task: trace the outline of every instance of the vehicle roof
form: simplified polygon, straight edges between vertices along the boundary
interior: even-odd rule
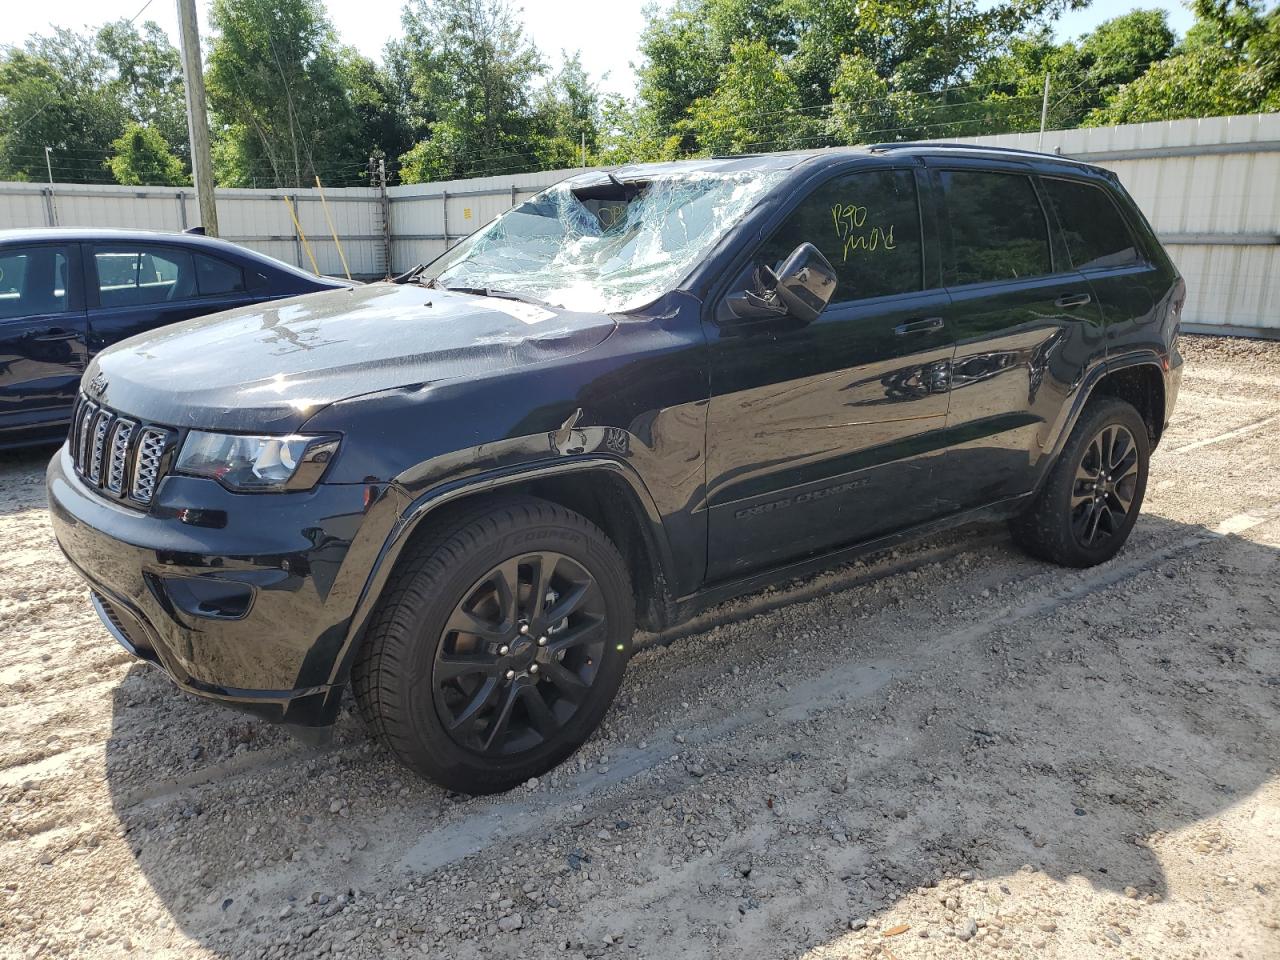
[[[1085,162],[1060,155],[992,145],[935,141],[913,141],[907,142],[818,148],[774,153],[739,155],[653,163],[630,164],[614,169],[618,177],[641,179],[649,176],[690,172],[795,171],[802,167],[823,166],[854,158],[923,157],[955,156],[968,159],[1011,160],[1097,173],[1109,177],[1107,170]],[[580,176],[604,176],[598,170]]]
[[[70,239],[94,241],[177,239],[218,247],[235,246],[228,241],[199,234],[160,230],[128,228],[64,227],[41,227],[37,228],[12,228],[0,229],[0,241],[15,240],[65,240]]]
[[[903,154],[911,156],[925,156],[948,155],[985,158],[995,160],[1024,160],[1029,162],[1053,164],[1095,170],[1101,169],[1082,161],[1060,155],[1018,148],[984,144],[938,141],[909,141],[911,142],[873,144],[865,148],[865,152],[879,155],[890,154]]]

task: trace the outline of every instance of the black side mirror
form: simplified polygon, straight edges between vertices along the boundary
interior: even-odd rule
[[[743,319],[758,319],[789,316],[804,322],[810,322],[817,318],[833,297],[837,283],[835,270],[819,250],[810,242],[800,245],[786,258],[776,272],[766,267],[758,268],[756,279],[757,290],[733,295],[728,298],[728,305],[735,315]]]
[[[797,247],[777,271],[777,284],[775,290],[778,298],[787,308],[789,314],[807,323],[815,320],[832,299],[837,283],[837,276],[831,264],[813,244],[806,242]]]

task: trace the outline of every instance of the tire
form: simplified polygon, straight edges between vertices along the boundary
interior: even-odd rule
[[[1108,397],[1089,402],[1031,508],[1011,525],[1016,542],[1031,555],[1065,566],[1084,568],[1108,561],[1122,548],[1138,517],[1148,478],[1150,447],[1147,425],[1134,407],[1123,401]],[[1112,459],[1113,469],[1101,469],[1103,457]]]
[[[599,725],[618,689],[630,653],[634,628],[634,601],[627,567],[614,544],[586,518],[550,502],[523,496],[493,501],[456,517],[407,549],[383,594],[353,666],[352,682],[361,713],[377,737],[409,768],[453,791],[472,794],[501,792],[549,770],[574,752]]]

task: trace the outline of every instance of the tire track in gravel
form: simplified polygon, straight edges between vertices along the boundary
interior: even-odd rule
[[[713,704],[695,714],[682,716],[679,725],[653,730],[650,739],[669,746],[612,749],[607,774],[583,773],[560,780],[549,794],[533,795],[517,790],[497,800],[467,801],[472,811],[444,827],[423,832],[408,850],[404,850],[404,810],[362,824],[362,834],[378,836],[342,874],[341,885],[367,890],[394,887],[412,877],[466,874],[478,877],[496,870],[506,851],[543,836],[569,836],[628,807],[653,808],[657,794],[670,793],[673,774],[676,790],[698,791],[683,767],[699,751],[742,753],[742,744],[749,739],[750,769],[732,764],[719,772],[735,775],[778,768],[797,744],[787,731],[803,724],[827,728],[830,711],[847,709],[860,700],[871,700],[897,679],[909,684],[937,664],[968,660],[991,634],[1028,620],[1052,615],[1075,602],[1098,595],[1169,562],[1258,527],[1280,517],[1280,503],[1233,516],[1213,531],[1198,530],[1058,585],[1050,583],[1034,597],[1006,604],[993,614],[909,648],[892,662],[858,657],[851,668],[836,666],[771,695],[786,698],[776,711],[770,710],[767,684],[744,690],[737,700],[757,706],[726,721]],[[324,890],[325,880],[312,874],[313,865],[286,865],[255,876],[252,886],[229,894],[239,899],[245,893],[262,903],[311,883]],[[314,929],[314,920],[304,915],[289,921],[300,942]],[[682,870],[688,887],[702,878],[712,882],[710,870],[692,864]],[[879,763],[890,763],[907,742],[895,740],[874,756]],[[820,779],[811,797],[790,796],[787,803],[805,805],[830,793]],[[667,756],[674,731],[687,736],[678,761]],[[686,901],[670,875],[659,887],[668,891],[668,899]],[[204,911],[211,926],[219,923],[217,912]],[[1144,590],[1159,590],[1158,582],[1147,578]],[[614,904],[621,909],[634,898],[628,894]]]
[[[615,753],[607,774],[581,773],[558,791],[554,803],[539,803],[520,797],[498,803],[480,813],[423,836],[396,863],[394,868],[428,872],[439,869],[492,843],[505,833],[505,840],[528,835],[563,814],[563,803],[581,802],[669,760],[670,748],[656,745],[645,749],[625,748]],[[940,634],[920,656],[933,659],[941,653],[976,643],[994,630],[1049,613],[1069,603],[1104,590],[1171,559],[1230,535],[1239,535],[1280,516],[1280,502],[1231,517],[1213,531],[1195,532],[1146,554],[1103,565],[1077,582],[1023,602],[1005,605],[981,621]],[[853,697],[869,697],[897,677],[919,670],[916,662],[870,664],[861,659],[832,667],[787,690],[787,704],[776,711],[781,717],[798,722]],[[715,723],[704,716],[680,727],[693,731],[686,735],[688,748],[702,747],[729,737],[769,716],[772,706],[756,702],[752,708]],[[668,745],[678,729],[656,731],[654,739]],[[520,823],[519,831],[505,831],[503,824]]]
[[[1049,583],[1037,597],[1004,605],[978,621],[942,634],[916,652],[894,661],[847,660],[786,688],[783,704],[774,697],[742,697],[754,706],[724,718],[709,708],[651,733],[651,747],[623,747],[612,752],[607,772],[584,771],[563,780],[552,797],[531,795],[518,790],[493,801],[481,801],[477,809],[442,827],[425,831],[406,848],[399,813],[362,825],[363,836],[389,838],[370,840],[359,865],[347,870],[347,882],[354,887],[366,887],[382,878],[407,872],[429,874],[483,853],[499,844],[510,844],[552,829],[574,805],[585,805],[621,788],[623,792],[610,798],[617,804],[654,791],[643,783],[627,783],[668,764],[681,764],[687,754],[721,743],[767,721],[801,723],[856,700],[871,698],[895,680],[917,674],[925,663],[977,644],[994,631],[1052,612],[1092,594],[1100,593],[1154,567],[1230,535],[1239,535],[1280,516],[1280,504],[1273,504],[1231,517],[1214,531],[1199,530],[1136,556],[1104,565],[1068,584]],[[288,865],[253,875],[252,882],[228,894],[235,900],[250,893],[261,899],[298,886],[298,868]],[[685,741],[674,758],[670,746],[676,733],[683,731]],[[753,761],[766,766],[779,757],[759,753]]]

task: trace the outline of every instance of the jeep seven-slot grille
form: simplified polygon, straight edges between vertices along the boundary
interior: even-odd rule
[[[87,485],[123,502],[144,506],[150,503],[165,472],[176,432],[162,426],[144,424],[93,402],[81,393],[74,413],[68,445],[72,455],[76,472]]]

